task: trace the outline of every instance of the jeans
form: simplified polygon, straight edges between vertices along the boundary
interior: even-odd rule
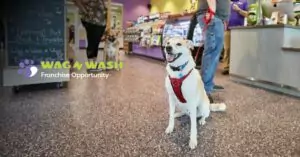
[[[229,71],[230,59],[230,30],[226,30],[228,31],[225,31],[224,40],[224,59],[223,57],[224,65],[224,71]]]
[[[203,34],[204,40],[204,48],[202,57],[201,74],[204,85],[205,90],[207,94],[211,94],[213,91],[214,86],[214,82],[213,80],[219,63],[220,57],[221,52],[223,48],[224,36],[224,25],[222,20],[217,17],[214,17],[211,22],[207,25],[205,24],[203,19],[205,15],[198,15],[198,17],[197,17],[200,27],[204,30]]]

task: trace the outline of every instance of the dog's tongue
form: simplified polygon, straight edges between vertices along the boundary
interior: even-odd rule
[[[166,61],[173,61],[174,59],[174,55],[167,55],[166,59],[168,60]]]

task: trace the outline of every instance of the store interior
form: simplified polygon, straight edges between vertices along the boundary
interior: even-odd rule
[[[108,20],[109,31],[120,32],[117,38],[120,44],[121,59],[125,67],[119,71],[114,70],[104,71],[110,76],[106,79],[92,78],[77,79],[68,78],[43,79],[39,77],[30,79],[18,75],[18,62],[25,57],[35,61],[52,60],[58,61],[71,60],[81,62],[87,61],[86,50],[87,45],[86,32],[81,23],[78,9],[72,1],[53,0],[45,3],[47,7],[34,4],[35,0],[30,0],[24,9],[32,10],[30,14],[25,10],[17,11],[9,17],[13,19],[19,18],[18,22],[1,17],[0,78],[0,156],[108,156],[166,156],[179,157],[194,156],[217,157],[250,156],[287,156],[296,157],[300,156],[300,70],[300,1],[249,0],[248,16],[245,20],[244,26],[232,27],[231,32],[230,66],[229,75],[222,75],[223,64],[222,57],[215,78],[215,83],[224,89],[214,91],[213,97],[216,102],[224,102],[228,107],[225,113],[212,113],[205,126],[198,126],[198,147],[194,150],[190,150],[188,144],[190,129],[189,117],[185,116],[176,120],[175,131],[170,135],[165,134],[169,116],[168,96],[165,89],[166,65],[164,47],[166,39],[176,37],[192,39],[195,49],[191,52],[196,64],[196,69],[201,70],[201,62],[203,47],[203,35],[198,23],[192,30],[191,24],[198,7],[198,0],[112,0],[108,2],[109,9]],[[49,39],[44,41],[64,41],[62,45],[52,42],[43,47],[28,38],[37,36]],[[102,39],[97,60],[101,62],[105,43]],[[45,34],[34,31],[33,26],[53,33]],[[54,72],[70,73],[70,69],[53,69]],[[54,12],[60,16],[50,16]],[[27,18],[37,18],[33,22]],[[78,72],[86,72],[85,68]],[[38,50],[43,49],[43,54]],[[50,53],[45,53],[46,48]],[[53,27],[49,26],[52,21]],[[22,15],[21,11],[27,14]]]

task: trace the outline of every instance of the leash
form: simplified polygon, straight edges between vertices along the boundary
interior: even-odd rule
[[[211,9],[209,8],[207,12],[203,18],[204,23],[205,25],[203,29],[202,28],[202,32],[205,32],[207,29],[209,24],[212,20],[215,15],[215,12]]]
[[[197,61],[200,50],[201,47],[199,47],[196,54],[194,59],[195,61],[196,63]]]

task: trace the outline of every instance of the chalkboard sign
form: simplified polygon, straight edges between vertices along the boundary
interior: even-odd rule
[[[66,2],[63,0],[47,0],[43,1],[37,0],[12,0],[7,2],[5,6],[7,11],[5,15],[6,20],[7,36],[7,52],[8,66],[18,66],[20,61],[26,59],[34,60],[35,64],[40,64],[40,61],[61,61],[65,59],[65,13],[64,7]]]

